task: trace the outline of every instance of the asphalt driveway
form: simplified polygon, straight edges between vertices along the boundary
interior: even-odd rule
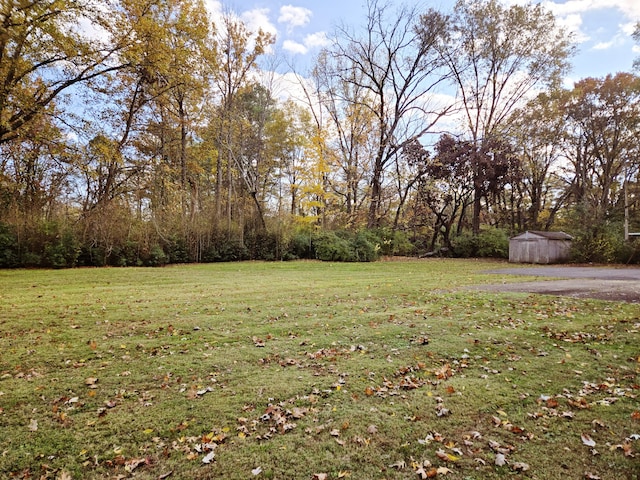
[[[613,301],[620,301],[632,303],[640,303],[640,268],[634,267],[604,267],[555,265],[553,266],[539,266],[504,268],[487,271],[486,273],[494,274],[528,276],[541,277],[533,281],[503,283],[474,287],[480,290],[512,292],[523,292],[582,298],[590,298]]]

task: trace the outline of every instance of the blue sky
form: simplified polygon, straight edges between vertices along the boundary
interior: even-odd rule
[[[579,53],[573,59],[573,70],[564,82],[569,88],[574,81],[587,77],[600,77],[622,71],[631,71],[634,58],[640,57],[640,47],[636,45],[631,37],[635,23],[640,21],[640,0],[540,0],[544,5],[556,15],[559,23],[574,33]],[[223,0],[204,0],[212,11],[231,10],[241,17],[252,29],[261,28],[276,35],[278,50],[297,65],[308,65],[317,52],[325,43],[337,24],[358,25],[363,21],[365,0]],[[422,2],[425,6],[447,11],[453,6],[455,0],[427,0]],[[527,3],[523,0],[503,0],[504,4]]]

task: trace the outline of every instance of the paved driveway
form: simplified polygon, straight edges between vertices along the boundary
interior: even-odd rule
[[[640,303],[640,268],[634,267],[593,267],[557,265],[553,266],[535,266],[520,268],[503,268],[487,271],[492,274],[536,276],[541,278],[534,281],[530,281],[479,286],[477,288],[483,290],[513,292],[524,292],[583,298],[591,298],[614,301],[622,301],[632,303]]]

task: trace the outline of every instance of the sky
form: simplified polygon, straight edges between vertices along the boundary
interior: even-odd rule
[[[291,64],[302,70],[312,62],[319,49],[328,44],[328,40],[337,25],[360,26],[364,18],[366,0],[204,0],[212,12],[231,11],[238,15],[253,30],[260,28],[275,35],[277,40],[276,49]],[[565,86],[571,88],[575,81],[588,77],[601,77],[623,71],[631,72],[634,58],[640,58],[640,46],[636,44],[631,36],[636,22],[640,21],[640,0],[532,0],[536,3],[541,3],[556,15],[557,21],[573,33],[578,51],[572,61],[573,69],[565,80]],[[432,7],[445,12],[450,11],[456,0],[423,0],[424,7]],[[506,4],[525,4],[526,0],[501,0]],[[401,0],[389,0],[399,4]]]

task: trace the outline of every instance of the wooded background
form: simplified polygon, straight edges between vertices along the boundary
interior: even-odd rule
[[[451,12],[405,5],[394,9],[376,0],[368,0],[368,18],[336,29],[330,46],[322,50],[308,71],[298,72],[278,62],[271,34],[251,31],[232,11],[213,19],[199,0],[4,0],[0,5],[0,266],[157,265],[168,263],[256,259],[320,258],[330,260],[372,260],[383,254],[438,254],[505,256],[508,236],[526,230],[563,230],[575,236],[574,257],[578,261],[637,262],[640,258],[634,242],[625,240],[625,217],[631,230],[640,230],[637,204],[640,103],[640,78],[630,72],[579,80],[571,90],[562,87],[574,49],[572,39],[541,5],[505,7],[497,0],[458,2]]]

